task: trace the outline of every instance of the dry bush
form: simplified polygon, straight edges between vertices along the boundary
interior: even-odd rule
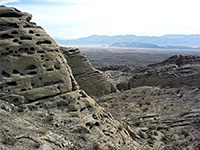
[[[46,135],[48,132],[48,130],[44,128],[40,128],[39,130],[38,128],[38,132],[43,135]]]
[[[181,117],[182,117],[189,114],[191,112],[187,111],[183,111],[185,112],[182,112],[178,115]]]
[[[143,106],[142,109],[143,112],[145,112],[149,110],[151,108],[148,106]]]
[[[6,145],[14,145],[17,141],[17,139],[11,136],[5,135],[2,137],[2,141],[1,142]]]

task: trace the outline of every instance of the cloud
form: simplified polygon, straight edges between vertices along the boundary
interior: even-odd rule
[[[36,0],[39,1],[50,2],[54,2],[61,3],[59,2],[66,3],[70,3],[74,1],[68,0]]]
[[[72,0],[34,0],[33,4],[35,1],[35,3],[39,3],[45,5],[53,5],[51,4],[56,5],[61,5],[59,4],[66,5],[80,5],[80,3],[75,0],[74,1]]]
[[[155,35],[172,34],[170,33],[179,34],[200,34],[200,22],[198,18],[198,14],[200,14],[199,4],[199,0],[169,0],[165,1],[157,0],[139,0],[100,0],[52,0],[20,0],[20,3],[16,3],[12,5],[22,11],[25,11],[33,14],[33,21],[44,27],[52,36],[61,36],[69,38],[73,38],[87,36],[93,34],[108,34],[112,35],[121,34],[130,34]]]
[[[21,2],[18,0],[1,0],[0,3],[0,5],[3,5],[14,2]]]

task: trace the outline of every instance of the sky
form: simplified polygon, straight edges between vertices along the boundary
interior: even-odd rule
[[[200,0],[0,0],[0,5],[3,5],[15,7],[24,12],[30,12],[33,16],[32,21],[43,27],[53,38],[59,38],[72,39],[94,35],[136,35],[159,36],[167,34],[200,34],[200,21],[199,17],[200,11],[199,7],[200,5]]]

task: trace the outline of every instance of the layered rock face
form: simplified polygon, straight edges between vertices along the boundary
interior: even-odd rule
[[[81,53],[78,49],[76,49],[61,47],[61,50],[62,52],[65,56],[68,62],[68,63],[72,70],[72,72],[78,84],[80,85],[81,89],[85,90],[90,96],[96,96],[98,97],[107,94],[117,92],[117,89],[111,81],[103,74],[98,70],[94,69],[89,61],[85,55]]]
[[[200,116],[199,118],[200,110],[200,89],[196,87],[166,88],[161,89],[157,87],[144,86],[142,87],[132,88],[132,89],[115,94],[111,94],[104,97],[99,98],[98,102],[108,110],[112,113],[115,118],[120,118],[129,125],[128,129],[132,136],[136,138],[140,142],[144,145],[143,149],[148,150],[188,150],[199,150],[200,146],[199,135],[200,137]]]
[[[32,16],[27,13],[23,13],[18,10],[14,8],[0,7],[0,26],[0,45],[1,65],[0,69],[1,75],[1,83],[0,87],[3,92],[13,93],[21,95],[25,97],[27,103],[45,97],[52,96],[66,92],[72,91],[76,84],[74,80],[69,67],[65,59],[60,51],[58,46],[55,42],[42,28],[38,26],[34,23],[30,22]]]
[[[150,65],[141,69],[135,70],[133,74],[128,83],[120,83],[127,86],[126,87],[130,89],[131,88],[147,85],[152,86],[169,87],[181,87],[185,85],[190,86],[195,86],[199,87],[200,83],[200,57],[198,56],[191,56],[175,55],[164,61],[160,63]]]
[[[188,56],[180,55],[175,55],[159,63],[157,63],[135,69],[136,68],[131,68],[128,70],[112,70],[112,68],[105,68],[107,67],[102,68],[108,76],[112,79],[116,86],[120,91],[129,90],[127,89],[143,86],[158,86],[163,88],[168,87],[182,87],[187,85],[188,86],[195,86],[199,87],[200,83],[200,58],[199,56],[195,56],[187,55]],[[118,68],[120,69],[120,65]]]
[[[144,145],[143,149],[148,150],[153,150],[157,149],[164,150],[185,150],[187,149],[196,150],[200,149],[200,139],[199,141],[200,133],[200,93],[200,56],[193,56],[175,55],[161,62],[137,69],[133,69],[126,72],[113,70],[109,68],[105,68],[106,72],[117,84],[117,86],[121,92],[114,94],[107,95],[98,99],[97,102],[112,113],[115,118],[119,118],[126,123],[128,132]],[[118,80],[123,77],[123,73],[126,80]],[[120,77],[115,77],[118,73]]]
[[[48,36],[46,32],[40,27],[30,21],[31,15],[20,11],[14,8],[0,6],[0,53],[1,57],[0,62],[1,75],[0,86],[0,121],[0,147],[7,149],[81,149],[107,149],[113,148],[118,149],[124,148],[133,150],[140,147],[130,136],[127,130],[116,120],[82,90],[78,90],[78,86],[71,72],[71,70],[65,58],[60,51],[58,46],[52,38]],[[88,143],[92,143],[92,147],[88,147]]]
[[[152,65],[153,66],[160,65],[175,64],[179,67],[184,66],[182,65],[191,64],[189,65],[195,64],[199,64],[200,62],[200,58],[199,56],[195,56],[187,55],[189,56],[180,55],[176,55],[174,56],[173,56],[162,62]]]

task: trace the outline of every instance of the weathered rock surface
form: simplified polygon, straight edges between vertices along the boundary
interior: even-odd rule
[[[167,86],[172,87],[181,87],[186,85],[187,86],[195,86],[199,87],[200,83],[200,57],[196,56],[185,56],[179,55],[181,56],[173,56],[170,58],[160,63],[151,65],[146,68],[142,70],[140,70],[130,79],[129,84],[130,88],[132,87],[136,87],[144,85],[156,86],[165,87]]]
[[[49,149],[105,149],[138,149],[140,146],[130,136],[124,126],[117,121],[82,90],[78,90],[78,86],[71,72],[71,69],[62,53],[60,51],[58,46],[52,38],[50,38],[42,28],[31,22],[31,15],[20,11],[14,8],[0,6],[0,53],[1,57],[0,62],[1,75],[0,80],[0,148],[7,149]]]
[[[123,72],[121,77],[123,80],[116,79],[110,76],[114,81],[119,90],[123,91],[132,88],[143,86],[158,86],[163,88],[168,87],[174,87],[191,86],[195,86],[200,87],[200,57],[198,56],[191,56],[175,55],[177,56],[173,56],[166,60],[160,63],[154,64],[127,72]],[[111,72],[115,72],[110,70],[108,76]],[[129,77],[132,76],[131,78]]]
[[[175,88],[163,89],[156,87],[150,87],[146,86],[144,87],[139,87],[128,90],[120,93],[107,95],[107,96],[99,98],[97,102],[113,115],[116,118],[125,124],[128,131],[130,135],[143,145],[143,149],[148,150],[153,150],[157,149],[162,150],[198,150],[200,147],[200,139],[199,141],[200,133],[200,89],[195,87],[189,87]]]
[[[111,114],[105,112],[105,110],[100,106],[82,90],[75,90],[77,91],[67,93],[46,99],[43,99],[29,104],[16,106],[12,104],[2,101],[0,101],[0,123],[0,148],[11,149],[14,147],[17,149],[80,149],[92,150],[96,148],[99,149],[108,149],[112,148],[119,149],[125,147],[130,150],[139,148],[139,144],[130,137],[128,131],[124,127],[124,126],[114,119]]]
[[[38,26],[34,23],[30,22],[32,16],[27,13],[23,13],[18,10],[14,8],[0,7],[0,45],[1,67],[0,65],[1,80],[0,87],[3,92],[13,93],[25,96],[26,103],[45,97],[57,95],[62,93],[67,92],[74,90],[76,83],[72,76],[70,68],[67,63],[64,57],[60,51],[58,46],[55,42],[42,28]]]
[[[128,83],[131,77],[132,77],[132,72],[136,69],[131,66],[127,65],[109,65],[111,66],[107,66],[103,67],[97,69],[101,70],[106,76],[108,76],[111,81],[112,79],[112,83],[116,86],[118,90],[122,91],[127,90],[130,88],[127,83]]]
[[[175,64],[179,67],[184,65],[191,64],[191,65],[194,64],[200,64],[200,58],[199,56],[195,56],[187,55],[189,56],[180,55],[176,55],[169,58],[170,59],[165,60],[162,62],[152,65],[152,66],[159,65]]]
[[[122,91],[130,89],[129,85],[128,84],[129,81],[132,76],[133,76],[132,73],[128,72],[125,72],[113,70],[109,70],[102,72],[111,79],[113,84],[117,87],[118,90]]]
[[[44,111],[38,111],[34,118],[27,113],[20,113],[17,111],[17,107],[12,104],[0,100],[0,149],[8,150],[11,149],[18,149],[22,150],[29,149],[39,149],[43,150],[49,149],[47,150],[56,149],[64,149],[68,148],[69,149],[75,146],[69,141],[71,140],[66,139],[64,135],[61,135],[55,132],[56,131],[51,131],[47,126],[49,123],[48,119],[48,115],[49,114]],[[47,123],[42,126],[40,124],[39,120],[35,120],[36,117],[41,117],[43,120],[46,116],[46,122]],[[32,112],[28,112],[32,114],[34,113]]]
[[[98,99],[98,103],[104,107],[108,111],[110,111],[113,116],[122,122],[129,133],[133,138],[138,139],[137,141],[143,144],[143,149],[152,150],[158,149],[161,150],[196,150],[200,149],[200,124],[199,126],[200,118],[200,64],[200,57],[196,56],[185,56],[181,55],[177,56],[173,56],[162,62],[126,72],[117,71],[118,77],[112,75],[117,72],[109,69],[104,72],[111,77],[115,82],[120,91],[127,90],[120,93],[107,95]]]
[[[108,150],[112,149],[129,150],[139,149],[148,150],[200,150],[200,112],[200,57],[192,56],[174,56],[162,62],[138,69],[120,66],[118,71],[115,67],[105,68],[107,76],[111,76],[115,83],[114,85],[100,72],[92,67],[89,61],[78,49],[66,48],[60,48],[55,42],[42,28],[31,22],[31,15],[20,11],[14,8],[0,6],[0,87],[0,149],[8,150],[12,149],[21,150],[33,149],[50,150],[70,149],[81,150]],[[87,93],[92,96],[99,96],[97,104]],[[115,85],[121,90],[127,90],[123,92],[111,93],[117,91]],[[105,96],[102,95],[113,93]]]
[[[94,69],[89,61],[85,55],[81,53],[78,49],[76,49],[61,47],[61,50],[68,62],[68,63],[72,70],[72,72],[75,78],[81,89],[85,90],[90,96],[97,96],[97,97],[105,95],[111,93],[117,92],[117,89],[111,81],[102,73],[98,70]]]

